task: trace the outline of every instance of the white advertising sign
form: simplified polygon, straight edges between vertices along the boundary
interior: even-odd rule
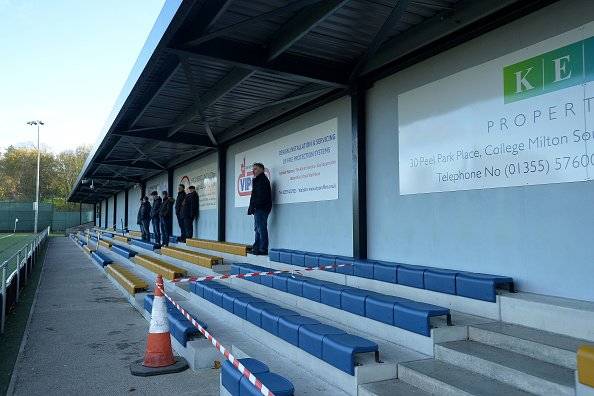
[[[252,180],[252,164],[259,161],[267,167],[265,172],[271,182],[273,194],[273,203],[280,204],[338,199],[338,150],[337,119],[335,118],[241,153],[235,155],[235,207],[248,207],[250,199]]]
[[[167,172],[155,177],[148,180],[145,187],[146,194],[150,199],[150,194],[154,191],[156,191],[160,197],[162,192],[168,190],[167,181]]]
[[[398,99],[399,133],[399,165],[400,195],[410,194],[569,182],[592,180],[594,173],[594,37],[594,22],[579,28],[400,95]]]
[[[176,189],[178,184],[183,184],[186,188],[191,185],[195,185],[199,198],[199,209],[202,210],[217,209],[217,174],[216,163],[212,163],[206,165],[189,169],[181,175],[175,183]]]

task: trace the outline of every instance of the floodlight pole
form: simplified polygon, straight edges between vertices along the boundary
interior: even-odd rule
[[[40,126],[45,124],[42,121],[39,120],[27,122],[28,125],[37,125],[37,164],[36,187],[36,196],[35,211],[34,230],[34,234],[37,234],[39,211],[39,201],[40,179]]]
[[[36,236],[38,227],[39,207],[39,201],[40,179],[40,121],[37,124],[37,164],[36,187],[36,202],[34,226],[34,233]]]

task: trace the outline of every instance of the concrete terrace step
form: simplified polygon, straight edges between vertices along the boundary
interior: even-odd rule
[[[541,361],[531,357],[503,349],[472,341],[454,341],[435,345],[435,358],[442,361],[455,365],[535,394],[542,395],[574,395],[574,371],[565,367]]]
[[[411,385],[396,379],[392,380],[381,381],[373,383],[361,385],[359,387],[358,396],[430,396],[431,394],[424,391]]]
[[[469,339],[475,341],[526,355],[547,362],[566,367],[572,369],[576,369],[576,353],[579,346],[588,342],[580,339],[513,324],[497,322],[483,324],[473,325],[469,327]]]
[[[431,359],[401,363],[398,368],[399,378],[400,380],[413,385],[431,394],[449,396],[496,396],[500,395],[513,396],[525,396],[531,394],[509,385],[459,367],[457,367],[445,362]]]

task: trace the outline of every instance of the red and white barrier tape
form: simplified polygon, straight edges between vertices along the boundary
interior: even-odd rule
[[[157,286],[168,300],[192,323],[192,325],[198,329],[226,359],[230,361],[237,370],[245,377],[265,396],[274,396],[273,392],[271,391],[246,368],[242,365],[240,361],[231,354],[228,349],[223,346],[186,311],[161,288],[157,284]]]
[[[306,267],[302,269],[292,270],[281,270],[262,272],[256,272],[241,274],[229,274],[213,276],[195,277],[181,278],[177,278],[172,281],[175,283],[179,283],[196,282],[218,280],[222,279],[241,278],[260,276],[269,276],[277,274],[287,273],[294,274],[298,274],[302,271],[323,271],[327,270],[342,267],[349,266],[352,264],[341,264],[337,265],[333,265],[313,267]]]

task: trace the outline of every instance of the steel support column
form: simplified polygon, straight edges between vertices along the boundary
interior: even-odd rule
[[[167,172],[168,172],[167,187],[168,195],[173,198],[175,198],[174,193],[174,168],[169,168]],[[173,215],[174,209],[169,215],[168,231],[170,236],[173,235]]]
[[[353,214],[352,218],[353,224],[353,256],[359,259],[363,259],[367,258],[367,215],[366,192],[366,90],[360,86],[356,86],[351,93],[352,150],[352,172],[353,178],[352,182]]]
[[[218,221],[217,225],[218,233],[218,241],[225,241],[226,235],[226,172],[227,150],[227,145],[222,145],[218,147],[217,156],[217,181],[218,189],[217,193],[218,195],[217,199]]]
[[[129,212],[128,208],[129,204],[129,189],[126,189],[124,194],[124,206],[125,204],[124,211],[124,229],[128,229]]]
[[[93,205],[93,225],[96,226],[97,226],[97,205],[95,202]]]
[[[106,197],[105,200],[105,223],[104,228],[108,228],[108,197]]]
[[[113,194],[114,200],[113,217],[113,221],[114,229],[117,229],[117,224],[118,226],[117,219],[117,193]]]

